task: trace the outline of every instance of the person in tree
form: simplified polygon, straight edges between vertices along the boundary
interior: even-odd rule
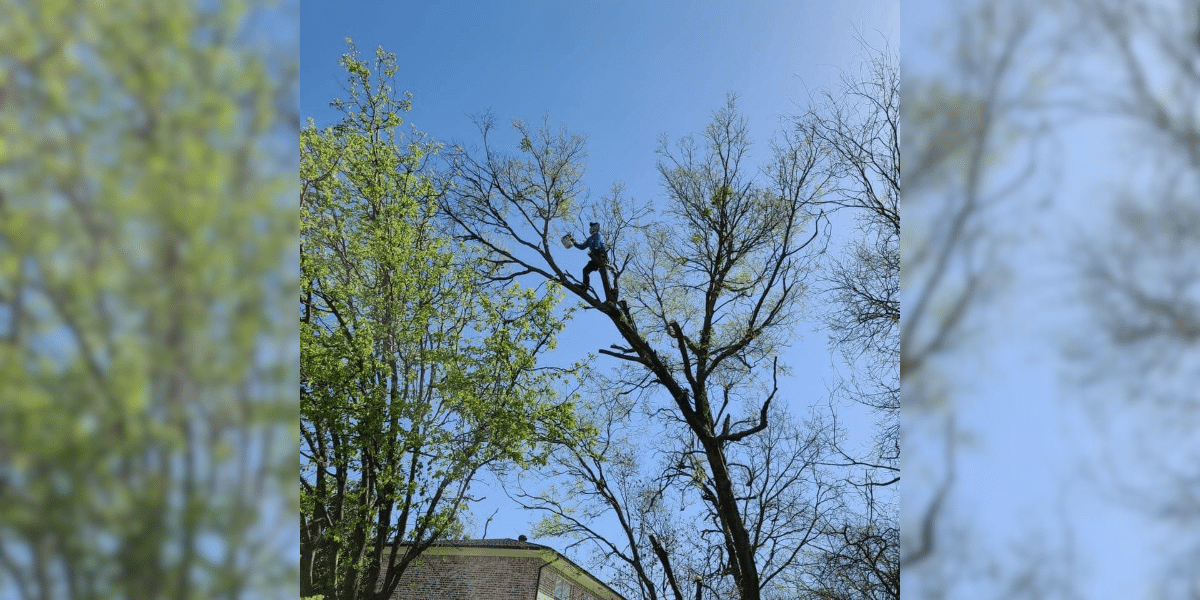
[[[590,289],[590,274],[595,271],[599,271],[601,278],[606,300],[612,301],[612,294],[607,275],[607,249],[600,232],[600,227],[598,223],[590,222],[590,236],[582,243],[573,244],[577,249],[588,250],[589,261],[584,267],[582,277],[584,289]]]

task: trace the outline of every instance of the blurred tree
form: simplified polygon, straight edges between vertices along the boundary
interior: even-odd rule
[[[1074,38],[1076,49],[1091,60],[1098,55],[1111,67],[1100,80],[1075,83],[1072,97],[1081,113],[1116,119],[1131,135],[1120,137],[1135,157],[1121,173],[1121,182],[1111,193],[1110,218],[1101,226],[1075,237],[1072,254],[1079,279],[1077,292],[1093,326],[1075,333],[1068,345],[1076,381],[1087,391],[1085,409],[1104,444],[1091,460],[1093,480],[1108,497],[1155,520],[1170,522],[1171,540],[1160,548],[1158,598],[1200,599],[1200,537],[1183,533],[1196,531],[1200,521],[1200,446],[1194,433],[1200,425],[1200,407],[1196,394],[1196,376],[1200,369],[1200,149],[1200,53],[1195,43],[1200,17],[1195,2],[1079,0],[1072,4],[1082,26]]]
[[[296,225],[286,192],[293,184],[295,161],[273,154],[296,134],[278,116],[293,96],[291,53],[274,54],[279,35],[266,30],[293,26],[296,5],[253,8],[240,2],[159,3],[119,0],[85,3],[6,0],[0,6],[0,230],[0,596],[14,598],[285,598],[295,591],[294,539],[277,532],[298,504],[294,489],[295,343],[284,290],[293,288]],[[268,69],[267,53],[283,61]]]
[[[416,132],[410,139],[398,130],[411,101],[392,88],[398,65],[395,55],[379,49],[372,64],[360,58],[352,43],[340,62],[348,74],[347,99],[332,102],[344,117],[335,125],[319,131],[311,121],[301,134],[301,428],[302,434],[301,593],[344,599],[390,598],[407,566],[436,540],[461,534],[460,519],[472,498],[469,488],[481,469],[501,463],[528,465],[542,460],[539,439],[556,439],[575,427],[571,402],[556,400],[555,383],[571,370],[538,368],[537,357],[551,348],[565,321],[555,310],[560,295],[552,282],[541,295],[514,282],[496,283],[485,278],[492,268],[471,251],[438,232],[437,205],[442,186],[426,167],[437,145]]]
[[[948,72],[930,80],[907,75],[900,103],[904,108],[900,146],[909,160],[901,209],[910,225],[901,240],[901,296],[905,305],[899,329],[900,369],[907,434],[905,470],[933,475],[907,488],[903,511],[901,571],[922,585],[924,593],[946,593],[935,573],[941,565],[921,565],[962,559],[965,553],[937,548],[947,542],[945,531],[956,525],[952,502],[959,438],[956,415],[968,402],[942,361],[972,346],[988,308],[1008,270],[1002,243],[1013,233],[1002,229],[1022,207],[1017,199],[1035,170],[1051,162],[1038,153],[1042,135],[1021,117],[1043,90],[1034,82],[1041,81],[1040,65],[1013,65],[1036,40],[1032,22],[1034,11],[1024,3],[1001,3],[985,0],[956,6],[946,27],[954,32],[950,42],[953,58]],[[997,215],[1008,210],[1008,220]]]

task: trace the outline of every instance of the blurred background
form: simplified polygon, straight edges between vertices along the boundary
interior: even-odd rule
[[[906,163],[902,204],[902,440],[907,481],[902,494],[902,586],[909,598],[1200,598],[1200,273],[1200,6],[1192,0],[914,1],[904,2],[902,53],[902,142]]]
[[[296,457],[298,343],[294,302],[298,271],[295,199],[299,124],[296,103],[298,2],[286,0],[271,3],[212,0],[204,2],[1,0],[0,17],[0,598],[286,598],[298,595]]]

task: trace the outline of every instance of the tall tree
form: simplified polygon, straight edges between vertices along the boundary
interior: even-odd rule
[[[725,542],[711,504],[702,498],[711,494],[711,482],[704,474],[703,460],[683,432],[664,432],[644,398],[611,391],[622,389],[630,373],[612,378],[598,376],[585,397],[589,400],[584,419],[600,431],[590,443],[567,443],[556,446],[547,466],[520,478],[509,494],[526,509],[541,511],[545,516],[536,526],[536,534],[574,539],[568,547],[592,546],[594,566],[611,576],[611,584],[629,598],[692,598],[694,593],[710,598],[735,597],[738,590],[729,576]],[[798,571],[814,571],[816,550],[828,546],[831,525],[844,516],[844,484],[824,466],[833,460],[831,421],[816,417],[801,423],[779,405],[771,408],[772,425],[728,453],[739,495],[739,509],[753,534],[764,590],[783,589]]]
[[[312,122],[302,131],[301,262],[301,399],[302,465],[301,544],[302,595],[320,594],[339,599],[390,598],[407,566],[436,540],[455,534],[471,497],[470,487],[481,469],[503,462],[525,465],[539,460],[539,438],[553,439],[574,426],[570,402],[556,400],[555,381],[567,371],[537,367],[537,357],[551,347],[564,322],[554,309],[561,296],[552,282],[541,293],[512,282],[498,284],[485,279],[491,266],[438,231],[437,213],[440,185],[428,170],[428,160],[438,147],[421,135],[406,136],[398,130],[411,100],[395,91],[396,56],[378,49],[371,64],[361,58],[352,44],[339,63],[347,70],[347,99],[332,102],[344,117],[335,125],[319,131]]]
[[[246,3],[44,2],[0,1],[0,244],[0,596],[7,598],[257,598],[289,595],[295,591],[294,537],[276,531],[295,507],[294,326],[286,316],[294,279],[295,219],[286,195],[295,173],[294,153],[278,159],[271,150],[294,145],[295,133],[280,120],[279,105],[290,102],[296,89],[280,76],[296,67],[287,51],[273,65],[263,50],[275,50],[275,34],[295,13],[264,10],[257,15],[273,34],[254,30]]]
[[[805,543],[802,530],[787,538],[776,554],[775,541],[763,536],[761,527],[792,522],[767,503],[761,522],[747,506],[748,486],[754,478],[753,463],[743,459],[761,436],[770,435],[777,396],[778,356],[795,322],[823,220],[814,208],[821,187],[818,144],[800,137],[775,147],[762,181],[754,178],[746,161],[750,143],[745,122],[732,99],[717,112],[699,140],[687,137],[674,148],[662,141],[658,168],[667,196],[664,209],[650,222],[650,208],[637,206],[617,192],[590,206],[592,221],[603,222],[616,297],[610,300],[594,293],[560,265],[556,244],[574,207],[584,208],[582,177],[583,139],[545,127],[536,131],[520,121],[514,124],[521,138],[519,155],[503,155],[488,142],[494,121],[482,118],[483,149],[475,152],[457,148],[450,158],[457,184],[446,210],[465,238],[485,249],[506,278],[525,273],[553,282],[608,319],[619,342],[599,351],[631,364],[613,392],[626,394],[648,389],[664,393],[668,400],[658,413],[674,441],[672,478],[702,504],[715,565],[709,585],[741,599],[758,599],[775,571],[773,560],[796,554]],[[669,553],[653,540],[642,556],[656,555],[670,573]],[[692,597],[691,587],[674,579],[666,587],[675,598]]]

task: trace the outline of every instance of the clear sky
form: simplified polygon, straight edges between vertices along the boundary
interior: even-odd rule
[[[548,114],[551,124],[587,136],[589,157],[585,181],[594,197],[604,194],[615,181],[624,182],[628,197],[661,200],[654,150],[661,135],[673,140],[701,131],[731,91],[739,95],[739,108],[748,118],[754,144],[751,160],[768,159],[770,137],[781,128],[780,118],[801,113],[812,93],[838,86],[842,72],[855,72],[863,53],[856,35],[873,44],[899,45],[899,1],[838,2],[782,0],[741,3],[708,0],[656,2],[606,0],[589,2],[525,1],[504,2],[462,1],[411,3],[360,0],[334,3],[310,1],[302,4],[300,109],[320,127],[332,124],[337,114],[327,106],[341,92],[342,69],[336,64],[348,36],[366,57],[379,46],[399,56],[398,88],[414,94],[406,121],[441,142],[478,143],[478,134],[469,117],[490,109],[503,129],[513,118],[538,123]],[[825,333],[803,327],[787,360],[795,375],[780,386],[795,409],[826,402],[834,379]],[[580,356],[607,346],[617,335],[585,313],[568,327],[559,351]],[[514,537],[528,531],[533,516],[505,509],[489,524],[488,537]],[[493,512],[491,501],[475,511],[480,524]],[[576,271],[587,261],[580,252],[576,262],[566,263]]]
[[[702,129],[730,91],[737,93],[762,154],[781,117],[797,113],[811,91],[837,83],[838,69],[851,67],[860,48],[854,38],[857,29],[872,43],[898,29],[898,2],[872,1],[841,3],[778,1],[735,5],[729,2],[533,1],[495,3],[460,1],[427,3],[355,2],[303,4],[300,54],[303,66],[300,107],[321,126],[333,118],[327,103],[341,92],[338,58],[345,50],[347,36],[368,56],[378,45],[398,55],[401,65],[397,85],[415,95],[408,121],[442,141],[476,139],[469,116],[490,108],[502,125],[514,117],[537,122],[547,113],[553,122],[589,137],[589,178],[594,190],[603,193],[613,181],[624,181],[634,196],[657,193],[654,148],[662,133],[674,138]]]

